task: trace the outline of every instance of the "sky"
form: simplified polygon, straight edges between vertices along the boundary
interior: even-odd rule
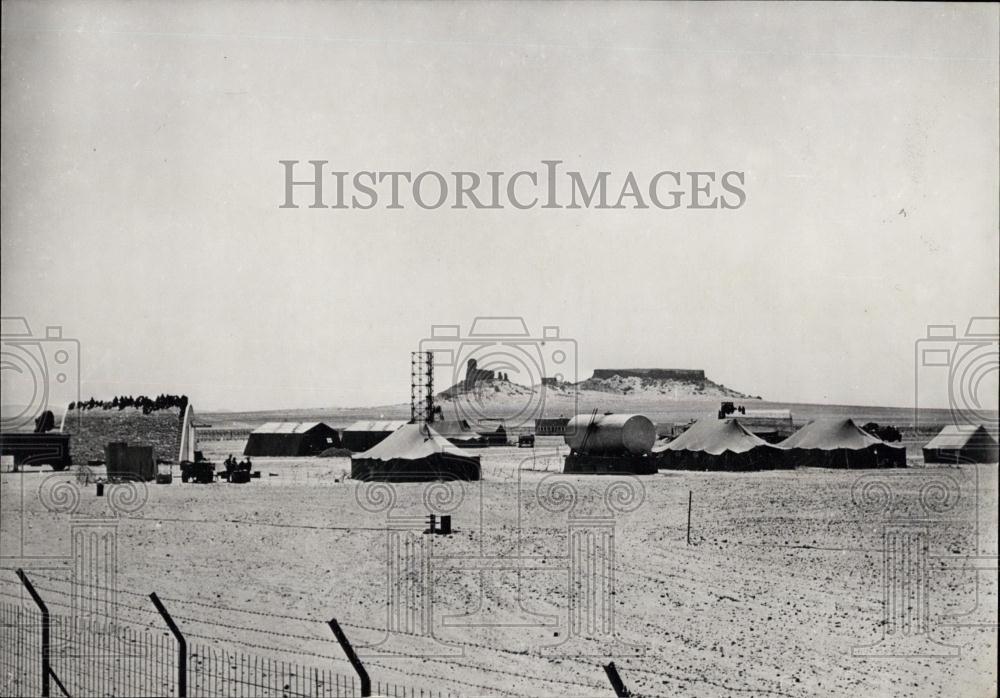
[[[5,2],[2,11],[2,172],[0,176],[1,314],[25,319],[36,338],[55,325],[80,364],[58,385],[51,369],[57,339],[39,341],[51,394],[186,393],[201,410],[385,405],[409,400],[409,355],[441,323],[468,328],[477,316],[523,316],[533,338],[554,325],[575,354],[577,379],[600,367],[700,368],[727,387],[785,402],[946,406],[942,372],[915,370],[916,344],[932,325],[955,325],[961,339],[970,317],[999,315],[998,84],[1000,9],[996,4],[688,4],[205,2],[178,7],[166,2]],[[283,160],[328,160],[330,171],[542,171],[545,158],[590,176],[608,170],[617,183],[631,170],[641,182],[661,171],[744,172],[746,203],[738,209],[421,209],[285,209]],[[25,376],[3,371],[3,402],[20,402]]]

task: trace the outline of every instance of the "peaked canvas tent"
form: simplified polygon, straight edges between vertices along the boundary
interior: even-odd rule
[[[362,452],[371,448],[407,423],[405,420],[361,420],[353,423],[341,431],[341,442],[343,447],[355,452]]]
[[[998,463],[998,441],[981,425],[947,425],[927,444],[923,447],[923,455],[926,463]]]
[[[436,432],[432,426],[415,423],[407,423],[369,450],[352,456],[351,476],[355,479],[369,481],[375,480],[401,482],[417,482],[443,479],[460,480],[479,480],[481,475],[480,457],[469,456]]]
[[[697,422],[674,440],[653,449],[660,468],[671,469],[724,471],[742,471],[767,469],[784,467],[784,451],[752,433],[737,419],[726,419],[706,418]]]
[[[292,456],[308,456],[317,455],[325,449],[339,445],[339,438],[337,432],[326,424],[319,422],[269,422],[255,429],[250,435],[243,455],[265,457]]]
[[[891,445],[863,430],[851,418],[817,419],[808,423],[778,445],[785,450],[789,465],[835,468],[869,468],[906,467],[906,447]]]

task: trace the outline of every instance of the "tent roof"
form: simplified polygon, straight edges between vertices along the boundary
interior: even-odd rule
[[[361,420],[353,423],[344,429],[344,431],[357,432],[394,432],[406,424],[407,420]]]
[[[414,423],[405,423],[404,425],[369,450],[351,457],[358,459],[369,459],[386,461],[399,459],[408,460],[417,460],[440,454],[469,459],[467,454],[453,445],[430,426]]]
[[[298,434],[305,433],[318,426],[322,426],[331,429],[322,422],[267,422],[256,429],[251,433],[260,434]]]
[[[966,446],[975,439],[996,446],[996,441],[982,425],[947,425],[923,448],[930,449],[959,449]]]
[[[836,418],[834,419],[818,419],[808,423],[778,445],[783,448],[792,448],[822,450],[832,450],[841,449],[860,450],[876,445],[891,445],[861,429],[851,418]]]
[[[675,439],[661,447],[655,447],[653,452],[672,451],[698,451],[720,456],[723,452],[743,453],[758,447],[774,447],[750,432],[736,419],[727,419],[705,418],[697,422]]]

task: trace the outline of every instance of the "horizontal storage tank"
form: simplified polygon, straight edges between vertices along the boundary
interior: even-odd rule
[[[605,414],[603,415],[577,415],[569,421],[564,438],[567,445],[574,451],[585,454],[602,455],[632,454],[637,455],[650,452],[656,439],[655,425],[646,416],[631,414]]]

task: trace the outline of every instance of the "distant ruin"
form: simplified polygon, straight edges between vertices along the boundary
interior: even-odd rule
[[[465,378],[465,387],[467,391],[472,389],[479,383],[495,380],[496,376],[494,370],[478,369],[476,358],[469,358],[467,362],[467,368]]]

